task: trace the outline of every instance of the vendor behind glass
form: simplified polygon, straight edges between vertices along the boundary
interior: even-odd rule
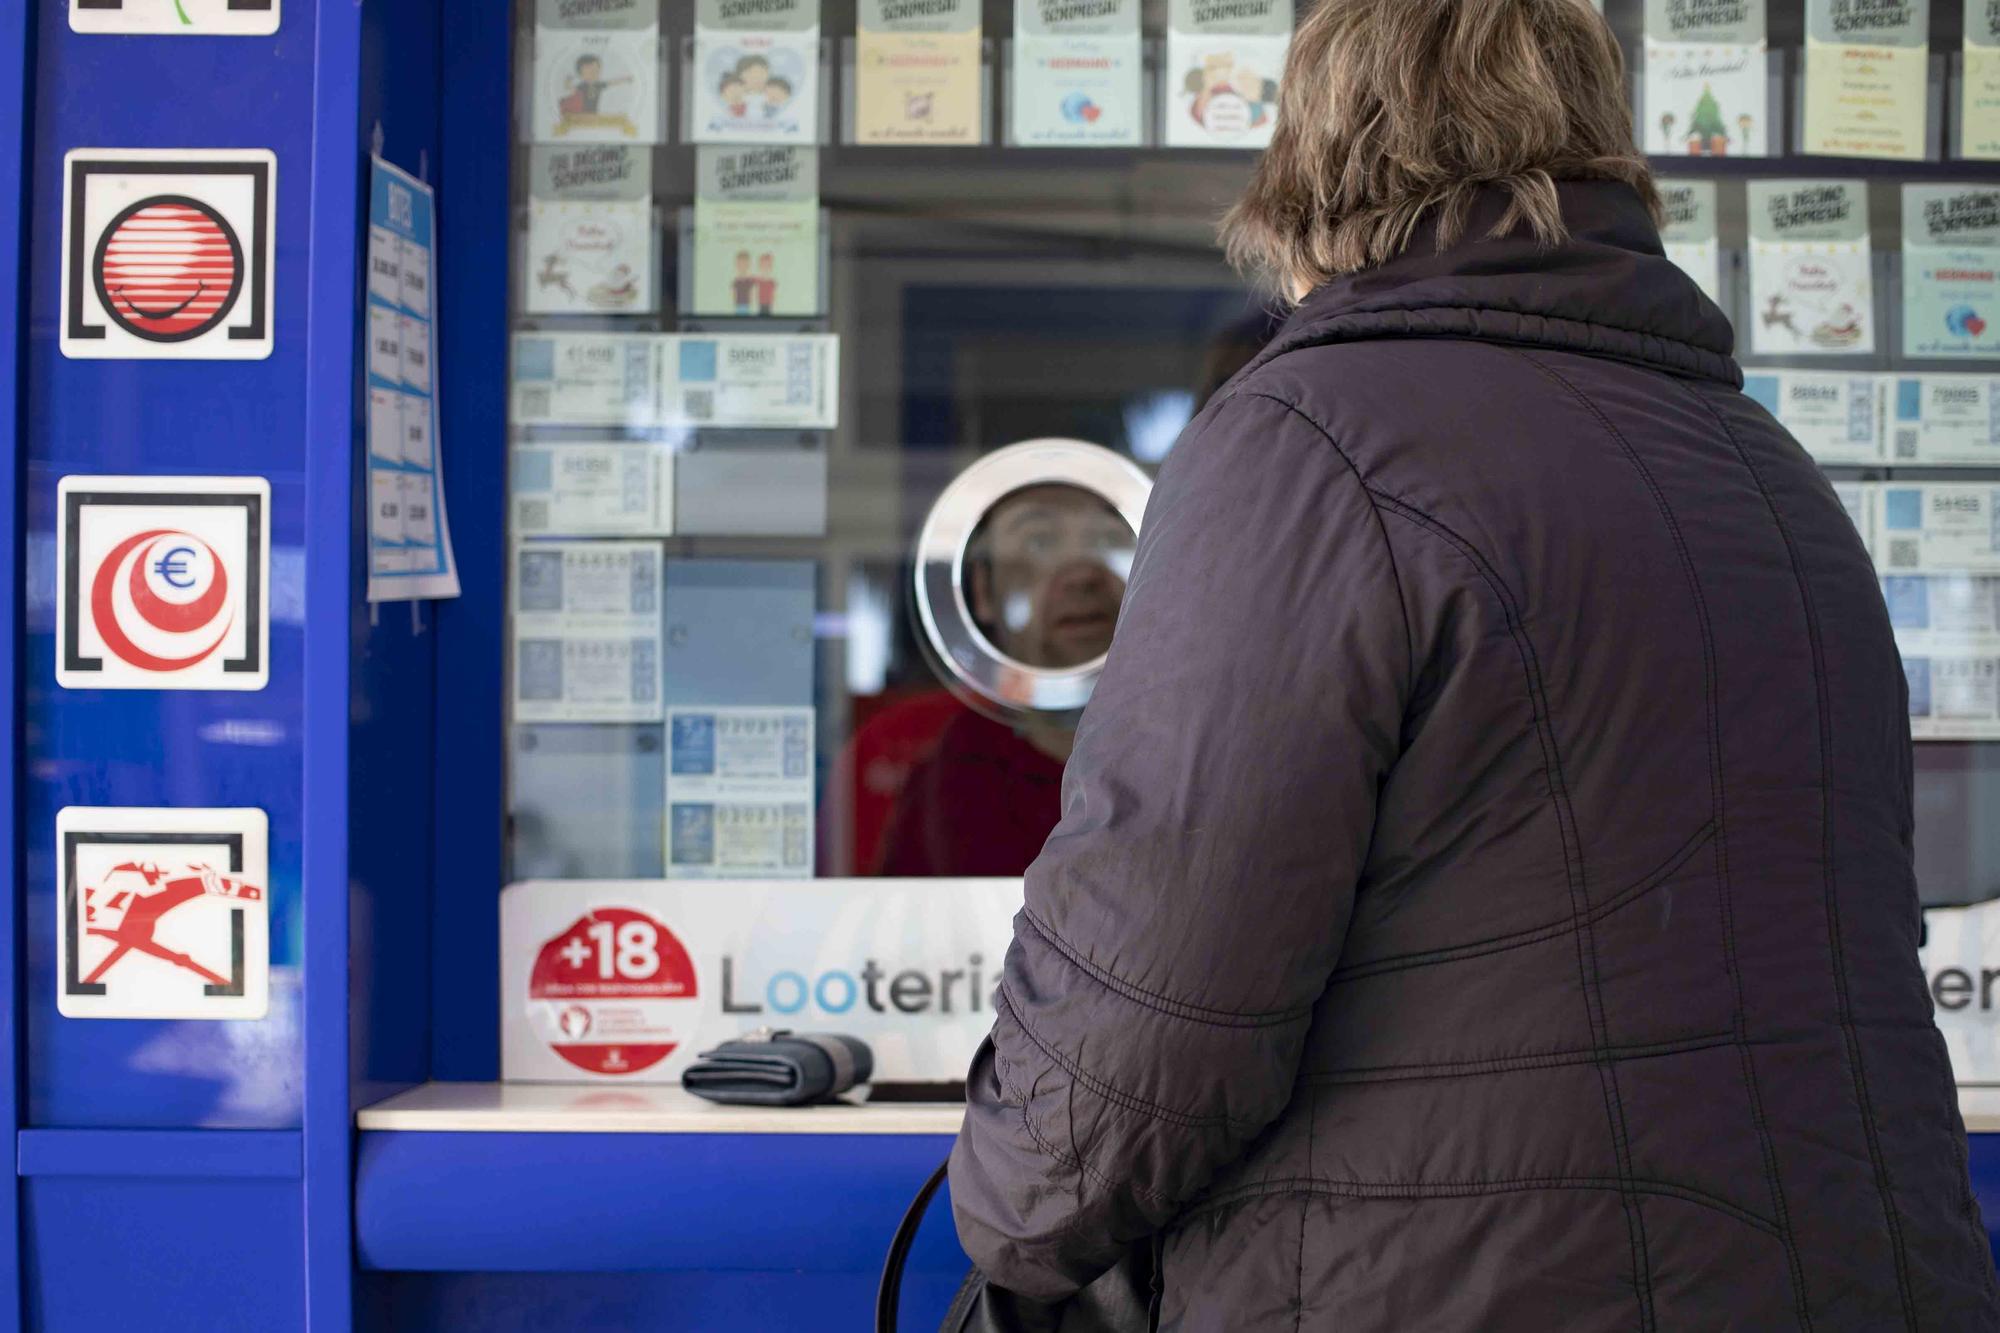
[[[1030,669],[1066,670],[1087,665],[1103,657],[1111,641],[1132,559],[1134,535],[1122,515],[1094,493],[1072,485],[1044,484],[1017,489],[997,500],[973,532],[966,554],[962,591],[974,623],[991,648],[1011,664]],[[1044,843],[1057,818],[1061,767],[1073,746],[1073,717],[1032,716],[1006,723],[969,708],[955,714],[905,782],[884,837],[877,873],[892,876],[1018,875]]]
[[[1656,186],[1634,141],[1617,42],[1584,0],[1320,0],[1292,42],[1275,139],[1224,228],[1231,256],[1268,277],[1294,308],[1273,341],[1188,426],[1153,491],[1114,640],[1062,780],[1062,819],[1032,867],[950,1173],[959,1236],[998,1290],[1043,1303],[1081,1302],[1137,1263],[1152,1326],[1173,1330],[2000,1329],[2000,1310],[1946,1054],[1919,971],[1906,687],[1869,555],[1829,486],[1795,441],[1742,392],[1729,321],[1661,252]]]

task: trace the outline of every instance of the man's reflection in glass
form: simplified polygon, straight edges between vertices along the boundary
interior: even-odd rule
[[[893,876],[1017,876],[1032,862],[1060,818],[1060,781],[1073,742],[1070,720],[1026,721],[1009,726],[954,702],[951,714],[906,776],[874,854],[861,862],[859,872]],[[1080,488],[1053,485],[1027,488],[1004,497],[975,532],[968,554],[965,593],[977,625],[996,649],[1027,666],[1060,669],[1084,665],[1107,651],[1130,568],[1134,535],[1108,506]],[[1197,395],[1196,410],[1267,344],[1280,320],[1260,310],[1219,329],[1207,348]],[[940,699],[907,704],[913,724],[920,709],[928,726]]]
[[[1013,660],[1032,667],[1065,669],[1083,666],[1102,656],[1109,648],[1131,563],[1135,534],[1113,508],[1092,493],[1068,485],[1040,485],[1013,492],[996,503],[974,532],[966,560],[966,596],[975,621],[994,647]]]
[[[1104,500],[1078,487],[1051,484],[1024,488],[998,500],[974,532],[967,551],[964,592],[976,625],[996,650],[1023,666],[1059,670],[1088,665],[1109,648],[1131,565],[1136,534]],[[947,722],[929,753],[911,770],[885,835],[878,873],[886,875],[1016,875],[1032,860],[1059,818],[1061,769],[1073,745],[1073,718],[1030,717],[1010,725],[966,708]]]

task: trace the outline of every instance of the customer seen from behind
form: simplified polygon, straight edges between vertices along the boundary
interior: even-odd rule
[[[1063,779],[1062,820],[1033,866],[949,1175],[960,1238],[997,1289],[1053,1304],[1137,1263],[1156,1327],[1171,1330],[2000,1330],[1992,1262],[1969,1180],[1952,1076],[1919,969],[1906,686],[1869,556],[1835,494],[1800,446],[1741,390],[1729,321],[1661,252],[1656,187],[1633,139],[1617,44],[1583,0],[1321,0],[1293,40],[1275,140],[1224,228],[1231,255],[1270,276],[1295,307],[1274,340],[1189,426],[1158,480],[1110,653]]]

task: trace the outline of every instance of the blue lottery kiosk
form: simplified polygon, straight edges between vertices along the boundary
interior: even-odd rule
[[[1012,0],[917,6],[849,0],[13,0],[1,5],[0,287],[0,496],[5,868],[16,888],[0,960],[0,1094],[15,1123],[17,1183],[0,1212],[0,1327],[40,1330],[865,1329],[894,1224],[955,1133],[958,1089],[1025,866],[1053,823],[1069,726],[1104,644],[1034,634],[1003,508],[1023,493],[1122,570],[1153,470],[1204,397],[1261,345],[1271,319],[1216,255],[1211,222],[1247,178],[1258,112],[1177,73],[1176,6],[1145,0],[1121,40],[1138,100],[1085,118],[1035,115]],[[1864,526],[1889,522],[1899,488],[2000,482],[2000,432],[1928,431],[1924,403],[1999,391],[2000,363],[1926,344],[1905,282],[1922,244],[1908,191],[1991,186],[1957,0],[1928,6],[1929,98],[1899,160],[1804,156],[1805,0],[1772,0],[1763,154],[1717,151],[1751,114],[1660,145],[1681,256],[1748,328],[1761,226],[1745,201],[1768,179],[1829,179],[1864,202],[1875,277],[1872,353],[1746,352],[1753,388],[1813,444]],[[1976,1189],[2000,1220],[2000,1085],[1982,905],[2000,898],[2000,721],[1948,698],[1918,699],[1920,841],[1933,991],[1959,1067]],[[856,1032],[877,1052],[867,1104],[790,1111],[720,1108],[684,1095],[676,1075],[703,1043],[765,1026]],[[934,1327],[966,1264],[940,1205],[919,1239],[905,1291],[906,1326]],[[1996,598],[1981,570],[1919,569],[1895,588],[1948,598]],[[1246,36],[1232,78],[1281,52],[1292,5],[1274,0],[1275,30]],[[1641,72],[1645,3],[1610,0],[1607,16]],[[1942,657],[2000,656],[1978,624]],[[1833,379],[1843,410],[1836,430],[1810,404]],[[1080,620],[1109,627],[1123,582]]]

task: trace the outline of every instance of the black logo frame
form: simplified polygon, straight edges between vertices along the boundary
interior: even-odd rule
[[[227,0],[227,7],[230,11],[269,12],[273,6],[273,0]],[[124,8],[125,0],[75,0],[76,8],[80,10],[107,11],[120,11]]]
[[[107,338],[107,325],[86,322],[83,309],[91,246],[86,245],[84,208],[90,177],[101,175],[147,175],[248,176],[253,182],[253,216],[245,266],[249,283],[249,323],[225,330],[226,341],[263,341],[269,337],[267,294],[270,288],[273,255],[269,252],[273,163],[262,158],[233,161],[209,159],[191,160],[79,158],[71,161],[67,188],[68,233],[64,239],[69,261],[63,313],[65,337],[76,340],[101,340]],[[231,8],[269,9],[269,3],[242,6],[231,0]],[[119,5],[82,5],[91,8],[121,8],[122,0]]]
[[[83,654],[80,635],[83,604],[81,560],[82,516],[85,507],[145,507],[178,506],[242,508],[246,528],[246,569],[243,576],[246,635],[243,655],[223,659],[222,669],[226,674],[257,673],[263,668],[265,631],[263,597],[267,553],[262,538],[264,496],[257,492],[92,491],[74,490],[64,496],[63,604],[64,622],[63,642],[59,645],[63,671],[84,673],[104,670],[103,658]]]
[[[66,965],[62,983],[65,996],[102,996],[108,993],[108,982],[87,983],[81,980],[79,910],[82,892],[77,865],[79,848],[85,845],[225,846],[228,850],[230,874],[241,877],[244,869],[244,835],[240,832],[129,832],[70,830],[62,834],[62,895]],[[231,907],[232,964],[229,985],[203,984],[203,994],[212,997],[240,997],[246,993],[247,975],[244,907]]]

